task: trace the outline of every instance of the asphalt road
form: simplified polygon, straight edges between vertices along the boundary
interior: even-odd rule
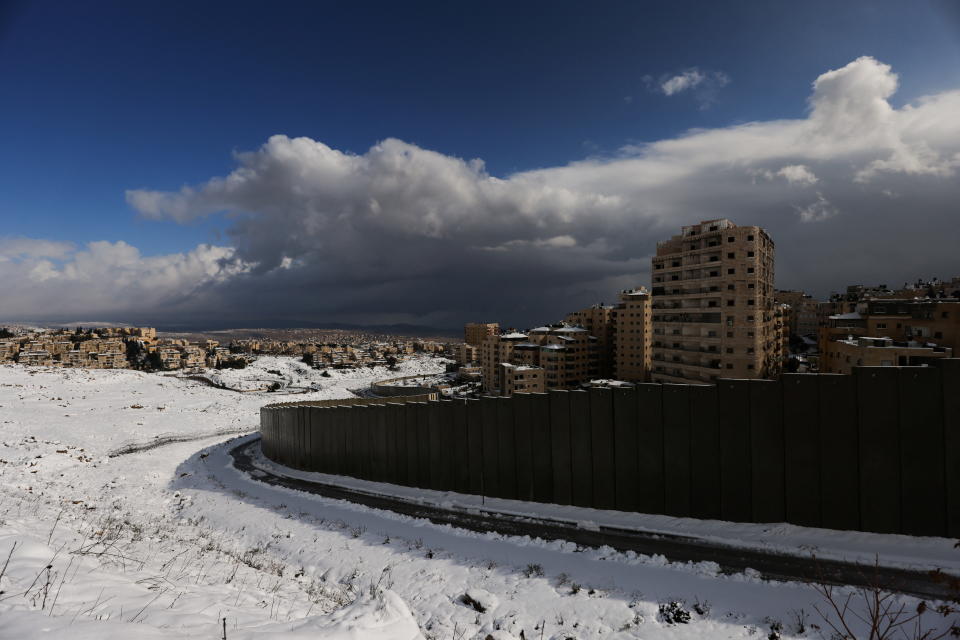
[[[748,569],[756,570],[764,579],[779,581],[795,581],[868,587],[879,585],[885,590],[907,594],[926,599],[945,600],[951,595],[949,588],[932,577],[929,572],[863,564],[729,546],[693,537],[678,536],[601,526],[595,529],[584,529],[568,522],[515,516],[492,511],[456,508],[448,509],[426,505],[395,497],[369,493],[334,485],[269,474],[258,468],[258,473],[251,478],[268,484],[316,494],[327,498],[338,499],[478,532],[494,531],[506,535],[527,536],[549,540],[567,540],[586,547],[608,546],[619,551],[631,551],[646,555],[660,554],[673,562],[715,562],[725,574],[741,573]],[[234,447],[230,452],[236,468],[249,474],[254,468],[251,457],[254,448],[260,448],[258,439]]]

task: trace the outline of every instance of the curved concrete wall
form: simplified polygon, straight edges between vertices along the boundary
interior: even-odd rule
[[[553,392],[466,400],[387,403],[381,398],[359,405],[270,405],[261,410],[262,447],[267,458],[294,468],[425,488],[558,504],[744,522],[789,522],[801,525],[919,535],[960,536],[960,360],[948,360],[937,367],[863,367],[852,376],[788,374],[778,381],[721,380],[716,386],[642,384],[628,389]]]

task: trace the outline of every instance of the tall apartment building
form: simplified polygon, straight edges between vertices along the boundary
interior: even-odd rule
[[[498,323],[467,323],[464,329],[464,343],[472,345],[479,346],[485,341],[487,337],[497,335],[500,331]]]
[[[648,380],[651,372],[652,356],[651,296],[644,287],[622,291],[619,295],[619,302],[612,314],[615,330],[614,349],[615,373],[616,379],[632,382],[644,382]]]
[[[609,379],[615,376],[616,366],[615,351],[614,347],[616,338],[616,307],[600,303],[581,310],[570,313],[565,317],[565,323],[572,326],[578,326],[584,328],[588,333],[596,338],[596,348],[598,356],[597,369],[597,377]]]
[[[652,322],[653,334],[652,381],[657,382],[715,382],[718,377],[746,378],[773,378],[780,374],[779,343],[780,337],[774,312],[774,243],[764,230],[756,226],[739,226],[726,219],[715,219],[683,227],[680,234],[659,243],[652,262],[653,284]]]

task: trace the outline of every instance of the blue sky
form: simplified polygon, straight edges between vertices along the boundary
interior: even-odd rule
[[[234,244],[233,222],[219,214],[180,221],[145,219],[124,199],[126,190],[173,191],[230,173],[237,165],[233,152],[257,150],[271,135],[304,136],[341,151],[362,154],[379,141],[392,137],[454,158],[481,158],[491,176],[506,178],[517,173],[563,166],[589,157],[614,158],[624,146],[673,139],[691,129],[717,129],[743,123],[805,118],[813,80],[864,55],[890,66],[900,79],[890,103],[896,109],[922,96],[960,88],[960,2],[787,2],[443,3],[326,3],[30,2],[6,4],[0,15],[0,140],[0,211],[5,235],[68,242],[125,241],[147,256],[189,251],[199,243]],[[692,68],[708,79],[696,89],[665,96],[662,82]]]

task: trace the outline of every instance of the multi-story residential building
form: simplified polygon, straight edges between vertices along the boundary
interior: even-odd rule
[[[452,346],[452,355],[456,363],[462,366],[478,361],[479,348],[478,346],[466,343],[459,343]]]
[[[831,350],[832,343],[838,340],[860,337],[891,338],[897,341],[916,341],[926,345],[950,348],[955,352],[960,348],[960,300],[954,298],[904,299],[882,298],[862,300],[856,303],[854,311],[828,316],[819,333],[819,351],[823,353]]]
[[[616,365],[615,351],[616,329],[616,307],[600,303],[584,309],[567,314],[564,321],[569,325],[582,327],[591,335],[595,337],[598,357],[597,374],[600,378],[609,379],[615,375]]]
[[[499,323],[467,323],[464,329],[464,343],[480,347],[488,337],[498,335],[500,332]]]
[[[179,369],[181,366],[181,354],[178,349],[171,347],[159,349],[159,355],[161,368],[165,370],[170,370]]]
[[[188,368],[203,367],[205,359],[205,352],[198,346],[194,345],[190,345],[183,348],[181,352],[181,367]]]
[[[614,351],[615,368],[614,373],[617,379],[632,382],[644,382],[649,379],[652,360],[652,310],[651,297],[644,287],[622,291],[619,295],[619,302],[612,314],[615,328]]]
[[[599,366],[600,354],[597,337],[593,336],[583,327],[562,324],[535,328],[529,332],[529,346],[517,346],[520,355],[532,348],[537,357],[526,364],[543,366],[545,372],[545,384],[548,389],[572,388],[583,382],[600,376]]]
[[[541,393],[545,391],[545,373],[544,368],[524,365],[517,365],[509,363],[500,363],[501,373],[500,378],[503,385],[503,395],[511,395],[515,393]]]
[[[607,379],[615,376],[616,366],[616,358],[614,354],[614,348],[617,330],[616,321],[616,308],[612,306],[601,303],[568,314],[564,321],[570,325],[586,329],[588,334],[596,338],[597,356],[597,375],[601,378]]]
[[[810,296],[802,291],[792,290],[776,290],[774,295],[775,303],[786,304],[790,306],[788,327],[790,336],[801,336],[816,335],[819,327],[818,307],[819,303]]]
[[[54,361],[50,353],[44,350],[28,351],[20,351],[18,362],[23,365],[30,366],[54,366]]]
[[[515,345],[527,342],[528,335],[514,331],[502,334],[489,336],[480,344],[480,362],[483,375],[482,387],[485,392],[499,392],[502,388],[500,363],[512,361],[513,350]]]
[[[91,366],[95,368],[127,368],[129,365],[124,352],[118,351],[113,351],[109,352],[97,353],[90,354],[90,358]]]
[[[931,358],[952,357],[953,351],[950,347],[931,346],[915,341],[896,341],[887,337],[873,337],[859,336],[830,341],[826,350],[820,353],[820,371],[824,373],[850,374],[856,366],[908,366],[927,363]]]
[[[483,375],[483,390],[489,393],[510,394],[510,387],[504,378],[503,363],[535,369],[541,369],[544,389],[574,388],[583,382],[597,377],[599,357],[596,338],[588,333],[583,327],[561,324],[535,328],[526,334],[514,332],[488,337],[481,346],[480,358]]]
[[[16,358],[20,350],[20,346],[17,341],[9,340],[0,340],[0,362],[12,361]]]
[[[749,378],[774,378],[781,372],[774,304],[774,243],[762,228],[755,226],[738,226],[726,219],[715,219],[684,227],[679,235],[658,243],[656,255],[653,259],[653,382],[713,382],[720,377]]]

